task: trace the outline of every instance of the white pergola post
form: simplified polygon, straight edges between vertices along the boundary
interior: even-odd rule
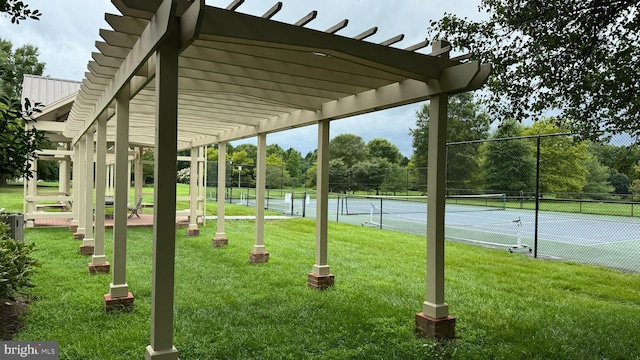
[[[105,239],[105,203],[106,181],[106,128],[107,118],[104,116],[100,116],[97,122],[96,141],[96,172],[95,183],[96,211],[94,243],[94,250],[91,262],[88,265],[89,274],[100,273],[108,273],[110,270],[110,264],[106,260],[104,243]]]
[[[132,206],[130,196],[131,198],[131,191],[130,193],[131,187],[131,177],[132,173],[131,166],[131,161],[128,157],[127,168],[127,202],[128,206]]]
[[[142,191],[144,179],[143,180],[142,162],[143,148],[139,146],[135,155],[134,166],[134,198],[133,205],[134,207],[142,196]]]
[[[190,237],[199,236],[199,231],[197,221],[198,199],[198,194],[200,174],[198,171],[198,147],[192,147],[190,153],[191,157],[190,162],[190,181],[189,183],[190,207],[189,224],[185,234]]]
[[[129,107],[130,93],[129,84],[126,84],[116,97],[116,129],[115,152],[115,174],[114,217],[113,240],[112,279],[110,286],[109,293],[104,295],[104,305],[107,310],[120,306],[132,306],[134,298],[129,289],[126,279],[126,255],[127,219],[128,213],[127,200],[129,189],[129,182],[127,177],[130,173],[128,156],[129,152]]]
[[[256,216],[255,243],[249,257],[250,263],[266,263],[269,259],[269,255],[264,244],[264,204],[266,192],[265,190],[266,180],[266,133],[259,133],[257,140],[257,152],[256,185]]]
[[[79,173],[80,163],[79,165],[80,152],[79,141],[73,148],[74,152],[73,157],[73,170],[72,168],[73,181],[72,194],[73,198],[71,211],[73,217],[70,223],[69,231],[76,233],[78,228],[79,220],[79,206],[80,200],[79,195],[81,191],[80,186],[79,177]]]
[[[70,178],[71,174],[70,157],[66,154],[63,159],[59,163],[59,186],[58,190],[61,195],[68,196],[70,193]],[[68,150],[66,145],[58,150]]]
[[[215,236],[212,240],[212,247],[220,247],[228,245],[228,240],[225,233],[225,212],[226,178],[226,141],[218,143],[217,184],[217,228]]]
[[[37,170],[38,162],[36,158],[30,161],[31,164],[30,169],[31,176],[26,182],[26,188],[25,190],[27,199],[26,204],[26,214],[31,214],[35,213],[37,209],[36,205],[37,203],[36,199],[37,195]],[[35,226],[35,221],[31,219],[28,219],[26,227],[31,228]]]
[[[202,215],[201,220],[201,224],[204,226],[206,223],[206,176],[207,166],[206,168],[207,160],[206,147],[198,147],[198,157],[201,159],[198,163],[198,198],[200,199],[198,203],[198,210]]]
[[[449,316],[448,306],[445,302],[445,278],[444,274],[445,264],[445,209],[446,187],[446,147],[448,112],[448,93],[442,93],[430,97],[428,162],[427,187],[427,245],[426,300],[423,304],[423,311],[415,316],[417,329],[430,337],[441,338],[453,338],[455,334],[455,317]],[[436,41],[433,45],[433,51],[437,51],[449,45],[446,41]],[[442,56],[448,56],[447,52]]]
[[[178,360],[178,352],[173,345],[173,330],[176,218],[176,200],[178,85],[178,33],[175,29],[167,34],[167,39],[156,50],[156,75],[155,80],[156,108],[155,137],[156,151],[154,163],[154,207],[153,248],[151,310],[151,340],[145,355],[145,359]]]
[[[315,263],[313,266],[312,271],[308,276],[308,286],[312,288],[323,290],[333,286],[336,277],[330,273],[330,269],[328,263],[328,204],[329,164],[329,151],[330,123],[329,118],[318,122],[318,143],[317,176],[316,245]]]
[[[114,192],[114,166],[115,165],[111,164],[107,166],[107,193],[112,196],[113,196]]]
[[[83,136],[77,141],[76,146],[78,149],[78,155],[73,165],[78,167],[77,177],[74,181],[74,185],[75,193],[77,190],[77,203],[73,206],[77,205],[78,225],[75,233],[74,234],[74,239],[81,240],[85,237],[86,215],[85,217],[86,209],[86,193],[85,189],[86,173],[86,138]]]
[[[91,126],[84,135],[85,139],[85,176],[83,184],[85,210],[84,214],[85,226],[85,231],[82,245],[80,247],[80,253],[84,255],[92,255],[94,250],[94,207],[93,200],[94,178],[94,139],[93,141],[94,130]]]

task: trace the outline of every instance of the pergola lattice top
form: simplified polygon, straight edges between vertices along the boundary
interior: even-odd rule
[[[375,27],[351,38],[335,34],[349,23],[345,20],[323,32],[304,27],[318,14],[313,11],[293,25],[271,20],[283,5],[279,2],[260,18],[235,11],[243,1],[235,1],[225,9],[205,5],[204,1],[112,0],[122,15],[105,14],[112,30],[99,30],[104,41],[95,42],[99,52],[94,53],[65,127],[64,135],[77,141],[99,116],[111,117],[114,113],[116,95],[128,88],[130,99],[130,145],[154,146],[155,110],[155,57],[151,56],[160,43],[165,40],[174,24],[173,18],[179,18],[180,53],[179,58],[178,148],[183,149],[309,125],[323,119],[337,119],[427,99],[433,94],[445,92],[454,93],[476,89],[485,81],[491,67],[475,61],[464,62],[449,58],[447,47],[426,55],[415,51],[428,45],[426,41],[402,50],[391,46],[402,39],[401,35],[378,44],[364,40],[376,32]],[[109,122],[107,142],[115,139],[115,123]]]

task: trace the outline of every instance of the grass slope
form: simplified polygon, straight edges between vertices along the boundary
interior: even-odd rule
[[[321,293],[307,288],[306,277],[314,262],[315,223],[307,219],[266,222],[266,247],[271,255],[269,264],[253,265],[248,263],[248,254],[253,243],[254,223],[244,221],[228,222],[226,228],[229,244],[226,248],[212,248],[209,241],[215,233],[215,224],[210,223],[198,238],[186,238],[183,229],[177,231],[175,324],[175,344],[182,359],[565,359],[639,359],[638,340],[640,336],[640,276],[590,266],[534,260],[521,255],[447,242],[447,299],[452,314],[457,317],[457,340],[441,342],[418,338],[414,333],[414,314],[421,310],[425,289],[424,237],[334,223],[329,224],[329,263],[336,278],[336,287]],[[87,275],[88,258],[77,254],[79,244],[66,229],[30,229],[25,236],[38,244],[37,257],[44,263],[34,279],[37,286],[31,294],[39,300],[32,303],[23,328],[15,340],[56,340],[60,342],[60,359],[143,359],[145,345],[149,344],[152,241],[151,229],[129,229],[128,234],[128,284],[136,299],[132,312],[105,313],[102,308],[102,294],[107,293],[111,275]],[[111,243],[107,240],[107,256],[111,259]]]

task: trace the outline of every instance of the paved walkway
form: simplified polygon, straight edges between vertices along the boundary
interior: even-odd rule
[[[135,216],[127,219],[127,227],[153,227],[153,214],[140,214],[140,219]],[[35,228],[50,227],[68,227],[70,224],[70,219],[35,219]],[[188,217],[184,216],[178,216],[176,219],[176,224],[179,226],[188,226]],[[112,228],[114,222],[113,218],[105,218],[105,228]]]
[[[135,217],[127,219],[127,227],[153,227],[153,214],[140,214],[140,218]],[[70,219],[35,219],[35,228],[54,227],[68,227],[70,224]],[[255,216],[226,216],[225,220],[255,220]],[[178,216],[176,219],[176,223],[179,227],[189,225],[188,217],[184,216]],[[284,216],[265,216],[265,220],[276,220],[289,219],[292,217]],[[113,218],[105,218],[105,228],[113,228]],[[217,216],[205,216],[206,220],[217,220]]]
[[[227,220],[255,220],[256,216],[225,216],[226,221]],[[285,216],[265,216],[264,219],[267,220],[279,220],[290,219],[293,217]],[[206,216],[205,219],[208,220],[217,220],[218,216]]]

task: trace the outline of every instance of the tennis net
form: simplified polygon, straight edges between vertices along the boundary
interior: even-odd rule
[[[306,206],[309,202],[309,196],[305,193],[295,193],[284,193],[282,197],[265,196],[264,203],[264,208],[270,210],[276,211],[286,215],[297,216],[304,216]],[[256,207],[256,195],[254,194],[243,192],[237,205],[241,205],[253,207]]]
[[[390,196],[368,195],[341,195],[338,199],[338,211],[343,215],[384,214],[406,214],[427,213],[427,196]],[[505,194],[485,194],[481,195],[457,195],[447,196],[445,210],[448,212],[464,212],[479,211],[502,210],[506,209],[506,204],[507,198]]]

